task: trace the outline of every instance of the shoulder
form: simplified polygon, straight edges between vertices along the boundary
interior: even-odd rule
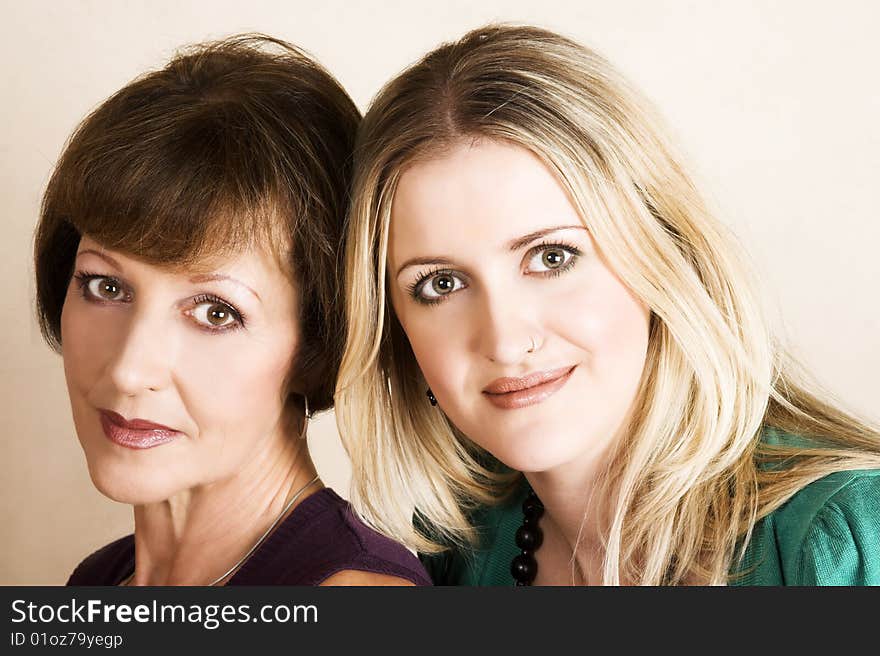
[[[880,584],[880,470],[862,470],[834,473],[809,485],[795,495],[789,504],[779,512],[777,533],[783,543],[790,542],[790,559],[795,585],[829,585]]]
[[[414,586],[415,584],[410,580],[405,578],[384,574],[380,574],[359,570],[343,570],[331,575],[325,579],[319,584],[322,586]]]
[[[423,566],[416,557],[402,545],[381,534],[365,524],[356,514],[349,503],[331,490],[327,493],[331,502],[324,517],[315,527],[325,533],[325,558],[316,572],[314,584],[327,585],[430,585],[430,580]]]
[[[66,585],[73,586],[100,585],[116,585],[132,572],[134,564],[134,535],[127,535],[107,545],[96,551],[83,560],[75,569],[68,580]]]
[[[515,534],[522,521],[522,504],[529,491],[524,478],[507,499],[496,505],[478,507],[471,515],[471,523],[477,531],[479,543],[472,546],[451,546],[442,552],[434,554],[420,554],[420,558],[428,571],[435,585],[474,586],[513,586],[514,580],[510,572],[510,562],[521,552],[515,543]]]
[[[880,470],[856,470],[835,472],[802,488],[785,504],[763,520],[756,530],[754,551],[761,553],[764,559],[774,560],[780,585],[880,585]]]

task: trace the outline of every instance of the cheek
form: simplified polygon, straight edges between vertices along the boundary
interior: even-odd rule
[[[443,373],[456,369],[455,350],[452,346],[451,341],[446,333],[436,330],[436,325],[410,326],[410,342],[421,369],[428,379],[443,379]]]
[[[566,339],[588,353],[587,368],[591,375],[613,385],[610,389],[621,388],[628,394],[637,387],[644,365],[648,344],[650,313],[646,306],[631,293],[616,276],[603,267],[598,275],[594,276],[590,288],[569,298],[567,305],[570,309],[569,318],[560,329]]]
[[[108,356],[111,351],[115,332],[112,317],[96,316],[93,311],[79,295],[78,291],[71,286],[62,309],[61,322],[62,357],[67,384],[72,402],[81,393],[85,393],[98,382]]]
[[[243,431],[251,432],[255,429],[262,433],[278,419],[283,403],[283,388],[295,344],[293,339],[261,339],[253,335],[233,334],[227,335],[188,335],[180,351],[180,360],[177,367],[177,383],[189,412],[199,427],[199,433],[239,434]]]
[[[456,322],[450,321],[448,316],[441,316],[438,311],[448,315],[450,308],[444,307],[435,308],[408,308],[396,315],[405,332],[419,367],[428,385],[436,395],[451,398],[451,392],[460,391],[467,369],[466,347],[464,326],[459,325],[462,330],[451,328]]]

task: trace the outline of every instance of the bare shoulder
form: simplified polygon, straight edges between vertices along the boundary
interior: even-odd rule
[[[342,570],[330,576],[319,585],[324,586],[413,586],[414,583],[404,578],[395,576],[359,570]]]

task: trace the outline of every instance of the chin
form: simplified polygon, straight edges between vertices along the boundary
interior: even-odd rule
[[[525,453],[509,454],[505,453],[503,458],[496,456],[503,463],[507,466],[515,470],[525,473],[537,473],[550,471],[569,462],[571,459],[549,457],[545,454],[533,454]]]
[[[548,439],[546,433],[532,436],[524,436],[521,432],[516,439],[508,440],[501,444],[494,445],[487,450],[496,458],[508,467],[525,473],[549,471],[577,459],[579,455],[583,455],[583,444],[578,448],[561,440]]]
[[[525,408],[521,410],[505,411],[500,417],[482,418],[465,422],[467,428],[458,427],[470,439],[508,467],[523,472],[535,472],[546,471],[575,459],[584,452],[586,434],[572,430],[571,424],[560,420],[560,413],[534,412],[535,408]]]
[[[89,471],[90,477],[96,489],[107,498],[117,502],[132,505],[140,505],[158,502],[166,500],[179,490],[179,486],[172,485],[170,481],[163,480],[152,472],[133,472],[131,466],[110,465],[106,463],[95,463],[89,462]]]

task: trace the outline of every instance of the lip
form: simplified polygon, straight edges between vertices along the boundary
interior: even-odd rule
[[[534,373],[521,377],[509,377],[496,379],[484,388],[482,392],[493,405],[503,409],[512,409],[525,407],[541,403],[563,387],[570,377],[577,365],[557,369]]]
[[[147,449],[166,443],[179,437],[181,433],[173,428],[143,419],[139,418],[128,420],[118,413],[104,409],[99,409],[101,422],[105,435],[113,442],[124,447],[136,449]]]

